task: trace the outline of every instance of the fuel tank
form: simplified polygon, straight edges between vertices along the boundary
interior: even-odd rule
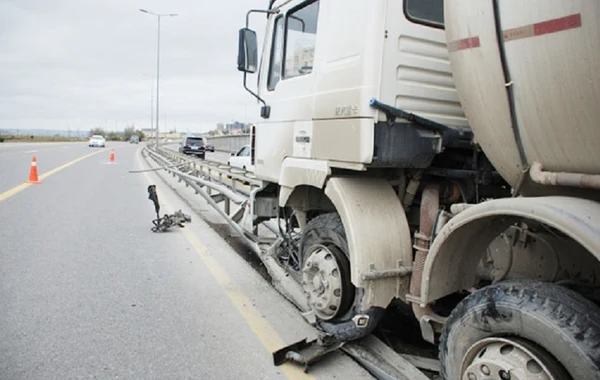
[[[514,187],[517,183],[523,170],[535,162],[541,163],[544,170],[600,174],[600,0],[499,0],[495,1],[445,0],[445,27],[453,76],[460,100],[477,141],[500,174]],[[530,195],[549,193],[547,188],[541,188],[526,180],[524,189]]]

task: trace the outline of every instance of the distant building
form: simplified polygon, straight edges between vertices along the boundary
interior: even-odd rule
[[[245,130],[246,124],[236,121],[235,122],[226,124],[226,126],[225,127],[229,134],[237,134],[241,133]]]

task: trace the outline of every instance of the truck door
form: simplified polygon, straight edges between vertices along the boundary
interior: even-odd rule
[[[320,0],[312,1],[293,1],[283,5],[278,14],[271,16],[262,62],[259,81],[259,94],[271,108],[270,118],[258,120],[256,127],[256,144],[255,171],[260,178],[277,182],[279,178],[280,168],[285,157],[293,155],[294,136],[301,133],[309,135],[312,128],[312,122],[315,79],[313,72],[317,42],[316,37]]]

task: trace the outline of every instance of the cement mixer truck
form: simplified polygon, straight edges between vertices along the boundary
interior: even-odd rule
[[[257,100],[261,115],[251,135],[252,162],[263,186],[251,196],[253,224],[279,219],[283,238],[273,255],[301,286],[316,327],[340,340],[354,340],[371,333],[390,304],[404,304],[418,322],[424,339],[438,346],[443,377],[449,379],[600,379],[600,2],[592,0],[271,0],[263,10],[251,10],[239,35],[238,69],[243,72],[244,86]],[[260,61],[256,33],[248,25],[253,12],[268,18]],[[257,72],[257,85],[248,85],[247,78]]]

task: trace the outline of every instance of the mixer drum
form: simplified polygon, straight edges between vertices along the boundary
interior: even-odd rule
[[[545,170],[600,174],[600,1],[584,0],[502,0],[496,1],[445,0],[446,34],[453,74],[459,97],[477,141],[501,175],[514,187],[517,183],[523,169],[536,162],[540,162]],[[547,193],[548,189],[526,182],[524,189],[530,195]],[[507,86],[512,86],[513,100],[508,97]],[[511,118],[511,102],[514,111]]]

